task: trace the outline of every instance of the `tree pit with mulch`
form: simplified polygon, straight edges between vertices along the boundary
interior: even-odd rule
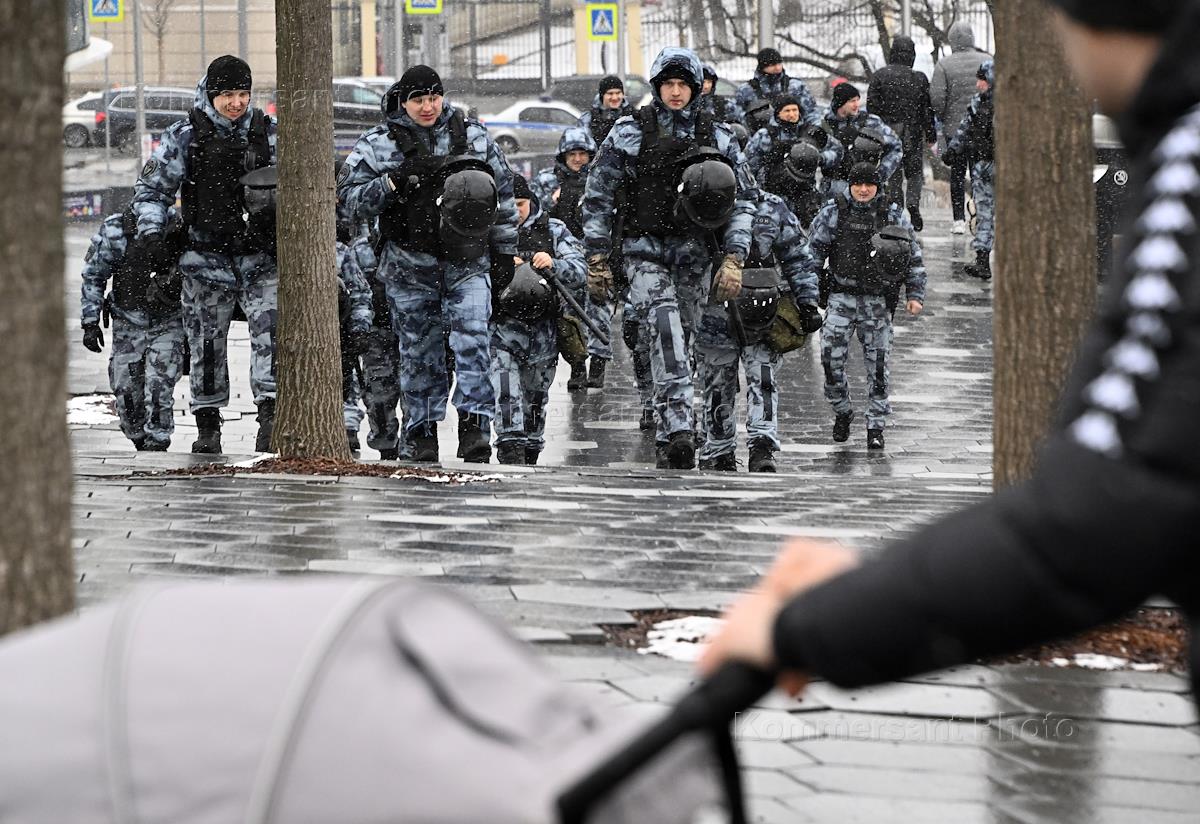
[[[378,463],[364,463],[321,458],[281,458],[275,457],[256,461],[248,465],[214,463],[150,472],[134,472],[131,477],[183,477],[232,476],[246,474],[282,474],[302,476],[345,477],[380,477],[402,479],[420,479],[454,485],[483,480],[496,480],[492,477],[482,477],[476,474],[409,466],[401,466]]]

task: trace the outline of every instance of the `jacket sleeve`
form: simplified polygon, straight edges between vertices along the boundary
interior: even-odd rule
[[[587,255],[609,255],[611,251],[614,206],[618,189],[626,183],[631,159],[628,140],[621,137],[628,131],[631,136],[636,130],[636,126],[620,123],[614,127],[601,145],[588,173],[582,205],[582,218],[584,234],[584,246]]]
[[[93,237],[85,257],[85,264],[81,273],[82,280],[81,295],[81,326],[99,322],[101,318],[101,309],[107,284],[118,262],[124,255],[123,240],[121,249],[115,249],[112,239],[109,235],[110,227],[107,219]]]
[[[724,139],[723,153],[734,164],[738,188],[733,213],[726,227],[722,241],[723,249],[726,254],[734,255],[744,261],[749,257],[753,219],[756,208],[758,185],[745,160],[738,143],[727,126],[720,124],[717,128],[717,134]]]
[[[163,232],[169,208],[174,205],[186,172],[187,148],[191,144],[192,128],[190,121],[184,120],[171,126],[162,133],[159,145],[143,168],[135,185],[132,204],[137,220],[137,232],[139,237]]]
[[[812,255],[798,219],[790,210],[783,208],[782,213],[781,227],[775,242],[773,251],[780,264],[782,274],[790,288],[796,304],[818,304],[819,290],[816,274],[817,269],[812,260]]]
[[[373,321],[372,296],[370,287],[363,272],[358,263],[356,254],[351,247],[343,247],[339,243],[339,278],[348,291],[351,309],[347,324],[349,332],[364,332],[369,330]]]
[[[962,154],[969,152],[971,148],[970,136],[973,123],[981,99],[976,95],[969,107],[967,113],[954,131],[947,139],[947,151]]]
[[[761,183],[763,179],[763,166],[766,153],[769,149],[771,144],[770,132],[764,128],[759,130],[752,136],[747,145],[745,154],[748,167],[755,179]]]
[[[947,116],[948,104],[948,81],[946,71],[943,65],[940,61],[934,70],[930,88],[930,98],[934,114],[944,122]]]
[[[937,119],[932,105],[929,81],[922,72],[914,72],[920,87],[920,104],[917,116],[919,127],[924,135],[924,143],[933,144],[937,139]]]
[[[841,142],[834,135],[829,135],[827,144],[825,148],[821,153],[821,168],[826,173],[830,173],[838,167],[841,163],[844,155],[845,149]]]
[[[926,287],[926,271],[923,259],[923,250],[915,232],[912,233],[911,252],[909,269],[905,279],[905,291],[907,300],[913,300],[924,303]],[[896,204],[891,207],[893,219],[897,225],[913,230],[911,221],[907,213]]]
[[[490,233],[490,244],[492,249],[499,254],[516,255],[518,228],[518,215],[513,194],[513,173],[499,148],[491,138],[486,136],[486,160],[493,170],[497,187],[498,201],[496,218]]]
[[[554,264],[554,273],[561,283],[574,293],[577,299],[582,299],[586,280],[587,264],[583,246],[573,235],[563,222],[551,218],[550,225],[555,247]]]
[[[805,271],[812,274],[814,278],[824,265],[831,252],[838,225],[838,211],[835,203],[829,202],[824,205],[814,219],[808,235],[809,257],[803,264]]]
[[[893,130],[880,119],[876,117],[878,123],[874,125],[882,131],[884,138],[884,154],[880,162],[880,174],[885,184],[902,164],[904,151],[902,142]]]
[[[530,189],[537,198],[542,208],[548,211],[553,208],[553,193],[560,187],[557,177],[551,169],[542,169],[530,182]]]
[[[387,185],[386,174],[398,167],[404,158],[400,152],[393,152],[389,161],[382,161],[376,150],[385,144],[391,150],[393,143],[380,130],[371,130],[360,137],[347,159],[337,180],[337,196],[354,220],[372,222],[399,196]]]

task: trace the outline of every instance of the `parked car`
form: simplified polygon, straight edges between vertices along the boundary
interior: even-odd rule
[[[397,81],[393,76],[361,76],[344,79],[360,83],[377,92],[381,97]]]
[[[357,128],[363,131],[380,124],[383,119],[381,104],[384,90],[380,91],[364,81],[352,78],[333,78],[333,115],[335,128],[344,129]]]
[[[63,143],[70,148],[83,148],[91,142],[91,132],[96,122],[96,114],[103,105],[103,95],[100,91],[86,94],[63,105]]]
[[[565,101],[543,98],[521,100],[496,114],[485,114],[478,116],[493,139],[507,155],[523,152],[543,152],[552,154],[556,151],[563,129],[576,124],[581,114],[580,110]]]
[[[567,102],[584,112],[591,107],[598,92],[599,82],[605,75],[580,75],[554,81],[547,92],[550,97]],[[636,106],[649,104],[652,90],[645,79],[637,75],[626,75],[625,82],[626,99]]]
[[[1097,217],[1097,266],[1099,279],[1105,279],[1111,271],[1115,245],[1120,241],[1115,233],[1128,196],[1129,171],[1124,147],[1120,141],[1116,126],[1109,118],[1096,113],[1093,117],[1093,129],[1095,153],[1093,181],[1094,179]]]
[[[105,93],[108,105],[96,111],[92,139],[95,145],[104,146],[106,139],[106,117],[114,146],[123,149],[132,147],[133,138],[136,131],[136,91],[134,87],[122,87]],[[195,90],[178,87],[146,86],[144,90],[145,125],[148,132],[153,135],[158,135],[175,123],[186,118],[195,101]]]

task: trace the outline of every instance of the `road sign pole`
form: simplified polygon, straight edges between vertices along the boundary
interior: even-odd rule
[[[105,168],[106,174],[111,174],[111,121],[109,115],[108,101],[111,87],[110,74],[110,54],[105,56],[104,86],[100,103],[105,117],[104,123],[105,129]],[[105,38],[109,40],[108,24],[105,24],[104,32]]]
[[[626,11],[626,0],[618,0],[617,12],[614,26],[617,36],[616,48],[617,54],[617,76],[625,83],[627,62],[626,55],[627,42],[625,21]]]
[[[142,45],[141,0],[130,0],[132,3],[134,36],[133,40],[135,73],[135,82],[136,118],[135,133],[137,149],[141,162],[145,162],[143,143],[146,132],[145,119],[144,73]]]

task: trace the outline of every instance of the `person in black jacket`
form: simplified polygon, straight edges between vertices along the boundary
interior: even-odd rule
[[[882,119],[899,137],[904,149],[903,176],[896,174],[889,180],[887,196],[890,202],[907,206],[914,229],[919,232],[924,228],[919,208],[924,179],[924,146],[936,144],[937,135],[928,79],[924,73],[914,70],[916,47],[911,37],[897,36],[893,42],[887,66],[873,74],[868,92],[867,109]],[[907,178],[907,192],[904,191],[903,178]]]
[[[1200,608],[1200,555],[1195,548],[1195,517],[1200,501],[1200,443],[1193,434],[1200,415],[1200,184],[1200,57],[1200,3],[1195,0],[1052,0],[1067,56],[1089,96],[1118,121],[1133,171],[1125,233],[1129,254],[1106,293],[1097,322],[1083,343],[1062,401],[1060,422],[1049,435],[1032,478],[907,537],[876,560],[859,566],[848,551],[806,541],[793,544],[756,590],[737,604],[700,665],[708,672],[731,658],[781,670],[785,687],[797,692],[808,675],[824,677],[842,687],[861,687],[1018,649],[1117,619],[1155,594],[1164,594],[1190,615],[1194,632]],[[1191,668],[1196,673],[1200,646],[1193,640]]]

